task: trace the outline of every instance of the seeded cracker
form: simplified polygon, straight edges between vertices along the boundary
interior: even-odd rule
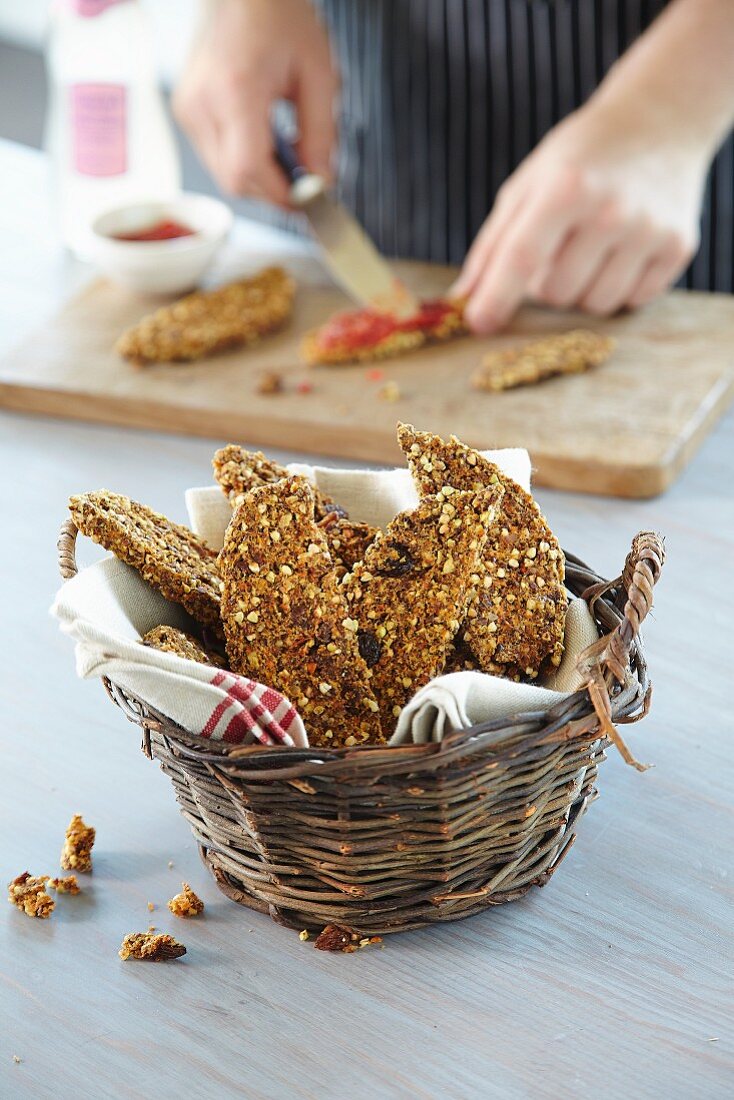
[[[115,344],[118,354],[136,364],[193,360],[227,349],[256,342],[262,336],[280,327],[291,315],[295,288],[294,282],[282,268],[270,267],[252,277],[209,291],[197,291],[170,305],[160,308],[123,334]]]
[[[371,362],[395,357],[432,343],[444,342],[467,332],[464,320],[464,302],[445,302],[450,308],[438,323],[421,328],[399,329],[374,342],[354,345],[329,338],[331,322],[306,334],[302,341],[301,350],[305,362],[310,365],[338,366],[358,362]]]
[[[270,460],[261,452],[249,452],[237,445],[229,445],[214,454],[213,463],[215,479],[234,508],[241,500],[243,495],[259,485],[272,484],[290,476],[284,467]],[[348,520],[346,511],[330,497],[313,486],[316,519],[324,529],[331,554],[336,564],[343,572],[351,568],[375,534],[375,530],[367,525]]]
[[[478,567],[486,537],[502,492],[497,486],[478,492],[461,492],[445,485],[437,495],[424,497],[415,510],[400,513],[374,540],[363,559],[343,581],[351,618],[358,624],[359,651],[373,674],[372,682],[386,729],[392,729],[402,707],[420,687],[442,671],[453,639],[459,630],[478,580]]]
[[[141,644],[165,652],[169,652],[198,663],[206,664],[221,668],[226,668],[226,661],[221,655],[205,648],[200,641],[189,634],[167,625],[159,625],[146,633],[141,640]]]
[[[149,961],[163,961],[178,958],[186,954],[186,947],[169,935],[146,932],[144,933],[129,933],[124,937],[119,954],[120,958],[124,960],[131,959]]]
[[[534,679],[546,662],[556,667],[561,661],[567,601],[564,585],[564,560],[560,546],[532,497],[491,462],[453,437],[447,443],[437,436],[415,430],[412,426],[403,424],[398,427],[398,437],[420,494],[431,493],[445,483],[466,490],[499,483],[505,490],[496,523],[491,528],[480,569],[481,582],[476,599],[470,605],[463,631],[464,640],[483,671],[513,677]]]
[[[482,390],[497,391],[535,383],[560,374],[580,373],[600,365],[607,360],[616,343],[611,338],[589,331],[580,329],[561,334],[557,334],[519,348],[513,348],[487,354],[472,378],[473,387]]]
[[[56,904],[45,889],[49,876],[33,876],[27,871],[17,877],[8,884],[8,900],[28,916],[43,919],[49,918]]]
[[[96,834],[94,827],[86,825],[80,814],[74,814],[66,831],[64,845],[61,853],[60,864],[62,869],[83,872],[92,871],[92,859],[91,854]]]
[[[204,903],[195,893],[191,888],[188,883],[182,881],[182,891],[169,900],[167,904],[170,911],[175,915],[182,918],[188,918],[198,916],[204,909]]]
[[[279,689],[298,708],[313,745],[344,745],[384,741],[368,671],[359,653],[356,638],[323,532],[314,521],[314,493],[305,478],[289,477],[272,484],[260,486],[244,497],[228,527],[220,559],[223,581],[222,613],[231,668]]]
[[[102,490],[72,497],[70,501],[71,516],[80,531],[136,569],[145,580],[170,600],[182,605],[198,622],[212,627],[217,633],[221,634],[219,610],[221,583],[216,564],[216,553],[185,527],[175,523],[146,507],[117,494]]]
[[[268,458],[261,452],[250,452],[238,445],[230,444],[216,452],[212,461],[215,479],[234,508],[244,495],[260,485],[273,484],[285,478],[292,476],[286,468]],[[333,499],[312,486],[315,500],[315,514],[317,521],[332,513],[345,518],[348,514]]]

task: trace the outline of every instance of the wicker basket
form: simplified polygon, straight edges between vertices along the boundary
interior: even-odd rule
[[[588,654],[588,686],[546,710],[523,714],[452,733],[439,744],[349,749],[311,749],[215,744],[191,735],[135,697],[106,681],[108,694],[130,720],[143,727],[143,752],[157,759],[172,781],[180,807],[221,890],[234,901],[265,913],[290,928],[319,930],[328,923],[344,924],[363,934],[383,934],[466,917],[483,909],[519,898],[534,885],[545,885],[573,843],[579,819],[594,796],[597,771],[610,740],[638,767],[613,724],[636,721],[648,712],[651,689],[637,631],[652,604],[652,593],[664,560],[663,541],[652,532],[637,535],[620,578],[606,583],[572,554],[567,554],[567,588],[588,601],[602,637]],[[75,576],[75,526],[67,521],[59,538],[59,563],[63,578]]]

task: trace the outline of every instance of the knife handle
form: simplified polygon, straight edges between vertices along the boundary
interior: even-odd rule
[[[292,144],[274,126],[273,131],[274,150],[277,163],[293,185],[302,177],[308,173],[300,162]]]

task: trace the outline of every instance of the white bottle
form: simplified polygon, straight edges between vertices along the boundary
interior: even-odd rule
[[[54,0],[47,56],[50,91],[45,140],[51,157],[60,230],[64,242],[80,256],[88,255],[91,223],[101,211],[140,200],[166,200],[180,192],[180,167],[173,134],[156,81],[152,36],[145,13],[137,0]]]

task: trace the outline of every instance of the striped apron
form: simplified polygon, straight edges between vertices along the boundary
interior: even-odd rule
[[[342,201],[355,212],[381,250],[391,256],[459,264],[488,212],[500,186],[549,129],[586,100],[613,63],[662,10],[667,0],[319,0],[340,62],[342,77],[338,186]],[[734,291],[734,144],[731,136],[716,158],[707,182],[699,251],[680,283],[691,288]]]

